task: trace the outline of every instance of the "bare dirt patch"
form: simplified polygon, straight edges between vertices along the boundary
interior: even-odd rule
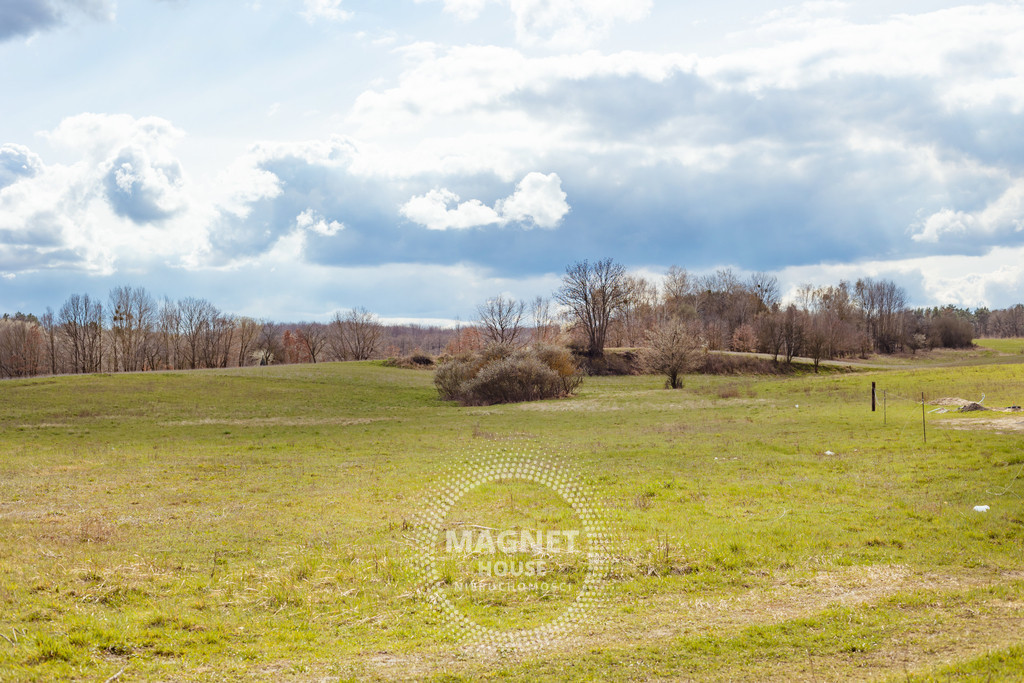
[[[930,405],[945,407],[963,407],[974,403],[976,402],[957,397],[944,397],[927,402]]]
[[[947,428],[961,430],[990,430],[1002,433],[1024,432],[1024,415],[1016,414],[1014,415],[1001,415],[997,417],[954,419],[946,419],[936,420],[935,423]]]

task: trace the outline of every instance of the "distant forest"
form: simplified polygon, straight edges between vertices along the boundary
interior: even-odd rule
[[[159,299],[142,287],[116,286],[103,301],[86,294],[72,294],[55,311],[49,308],[42,314],[6,313],[0,320],[0,378],[54,374],[238,367],[252,365],[374,359],[414,355],[454,355],[479,348],[491,341],[524,344],[539,340],[563,344],[583,355],[598,355],[607,347],[643,347],[654,330],[670,321],[682,321],[698,330],[708,350],[759,351],[787,361],[798,355],[821,359],[915,352],[936,347],[969,347],[975,337],[1024,337],[1024,304],[998,310],[953,307],[908,308],[906,291],[892,281],[867,278],[828,286],[801,286],[794,300],[782,303],[777,277],[759,272],[744,280],[728,269],[697,277],[676,266],[658,281],[627,273],[622,266],[608,259],[592,264],[584,261],[568,266],[561,289],[526,303],[498,295],[479,304],[478,319],[454,328],[383,324],[376,314],[361,308],[337,312],[330,322],[278,322],[228,314],[205,298]],[[600,323],[600,339],[594,340],[595,323]]]

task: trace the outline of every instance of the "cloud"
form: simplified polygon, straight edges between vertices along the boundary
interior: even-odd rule
[[[742,47],[719,56],[701,60],[701,73],[727,76],[733,87],[756,90],[772,87],[799,88],[853,75],[876,74],[892,78],[932,78],[946,105],[971,106],[971,96],[981,91],[1011,95],[1017,107],[1024,104],[1024,92],[1013,92],[1012,83],[1024,65],[1024,16],[1018,3],[967,4],[919,14],[896,14],[874,22],[857,22],[845,16],[845,5],[840,3],[809,3],[767,16],[761,23],[729,37]]]
[[[304,9],[302,13],[304,18],[311,23],[319,19],[331,21],[345,21],[351,18],[352,14],[341,8],[342,0],[304,0]]]
[[[165,120],[157,117],[134,118],[126,115],[107,115],[90,113],[67,118],[53,131],[46,136],[53,142],[83,154],[101,170],[103,191],[114,212],[139,224],[158,222],[174,216],[184,208],[186,200],[182,193],[184,179],[181,165],[171,150],[184,137],[184,133]]]
[[[918,232],[911,236],[915,241],[936,243],[946,238],[963,238],[967,240],[988,240],[1001,233],[1024,231],[1024,180],[1016,180],[1004,193],[981,210],[968,212],[945,208],[929,216],[923,221]]]
[[[295,223],[297,228],[319,234],[328,237],[333,236],[345,228],[344,224],[334,220],[327,222],[325,218],[312,209],[308,209],[297,216]]]
[[[94,160],[109,154],[111,148],[138,147],[154,147],[167,150],[184,137],[185,133],[163,118],[152,116],[138,118],[125,114],[110,114],[84,113],[63,119],[56,129],[42,135],[53,143],[87,155]]]
[[[464,229],[502,223],[502,218],[498,213],[478,200],[472,200],[460,203],[459,195],[446,189],[434,189],[421,196],[414,196],[400,208],[400,213],[412,221],[433,230]],[[455,208],[448,208],[454,203]]]
[[[545,175],[537,172],[531,172],[518,184],[513,195],[505,200],[500,200],[496,205],[496,210],[505,222],[514,222],[528,225],[532,224],[541,228],[556,228],[571,208],[566,201],[567,194],[561,189],[561,180],[557,174],[553,173]]]
[[[911,306],[952,305],[968,307],[986,306],[996,308],[1009,306],[1020,302],[1020,293],[1024,285],[1024,247],[997,247],[984,254],[975,256],[951,255],[862,261],[840,264],[817,264],[784,268],[779,273],[780,284],[792,294],[803,283],[834,284],[841,280],[854,281],[861,277],[889,278],[907,288]]]
[[[183,208],[184,202],[180,192],[183,182],[183,173],[180,165],[175,159],[155,160],[146,148],[129,147],[122,150],[111,162],[104,181],[107,197],[116,214],[129,218],[139,224],[157,222],[172,217]]]
[[[24,146],[13,144],[5,144],[0,147],[0,190],[14,183],[23,178],[30,178],[38,174],[44,168],[40,157]]]
[[[410,220],[433,230],[464,229],[494,225],[517,223],[528,229],[532,227],[556,228],[570,210],[557,173],[545,174],[530,172],[518,183],[512,196],[497,201],[493,209],[475,199],[461,203],[458,195],[448,189],[434,189],[421,196],[414,196],[401,207],[400,212]]]
[[[80,13],[95,19],[110,19],[113,15],[113,3],[106,0],[5,0],[0,5],[0,42],[19,36],[29,36],[41,31],[52,29],[66,23],[68,14]]]
[[[91,114],[69,117],[43,136],[63,151],[69,162],[45,164],[35,152],[8,144],[0,155],[4,167],[20,170],[17,180],[0,191],[0,243],[26,270],[42,267],[75,269],[93,272],[112,272],[122,264],[138,264],[164,259],[179,263],[192,262],[204,248],[212,209],[199,199],[200,190],[191,183],[173,149],[185,134],[162,118]]]
[[[476,20],[488,3],[507,5],[513,16],[517,41],[528,46],[540,45],[552,48],[577,48],[590,46],[608,35],[614,25],[621,22],[634,22],[645,18],[650,12],[653,0],[633,0],[629,2],[618,0],[443,0],[445,11],[464,21]],[[422,3],[429,0],[415,0]]]
[[[613,25],[619,22],[630,22],[637,21],[647,16],[651,8],[652,0],[633,0],[626,2],[619,0],[510,0],[510,6],[515,19],[516,34],[519,41],[526,45],[543,45],[560,48],[588,46],[607,35]]]
[[[291,240],[300,250],[311,244],[314,251],[321,248],[322,239],[344,246],[350,217],[360,227],[378,189],[350,172],[355,148],[349,139],[336,136],[325,140],[257,143],[218,176],[218,191],[210,198],[217,211],[208,224],[209,250],[204,256],[212,263],[226,265],[236,261],[248,261],[271,248],[283,237],[301,236],[303,241]],[[346,215],[346,224],[323,216]]]

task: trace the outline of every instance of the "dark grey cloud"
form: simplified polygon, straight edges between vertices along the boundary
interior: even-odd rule
[[[60,269],[77,270],[81,269],[81,256],[69,249],[42,250],[34,246],[24,245],[6,245],[0,244],[0,271],[18,272],[43,269],[48,270]]]
[[[109,2],[105,0],[3,0],[0,4],[0,41],[29,35],[57,27],[65,22],[69,14],[82,13],[94,17],[101,17],[109,8]]]
[[[63,244],[63,237],[60,222],[60,218],[54,211],[42,211],[29,218],[20,230],[0,229],[0,245],[9,246],[22,246],[36,248],[49,248],[58,247]]]

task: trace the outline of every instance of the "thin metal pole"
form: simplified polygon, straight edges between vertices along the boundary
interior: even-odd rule
[[[924,443],[927,443],[927,436],[925,416],[925,395],[922,391],[922,399],[921,403],[922,407],[922,427],[924,439]]]

